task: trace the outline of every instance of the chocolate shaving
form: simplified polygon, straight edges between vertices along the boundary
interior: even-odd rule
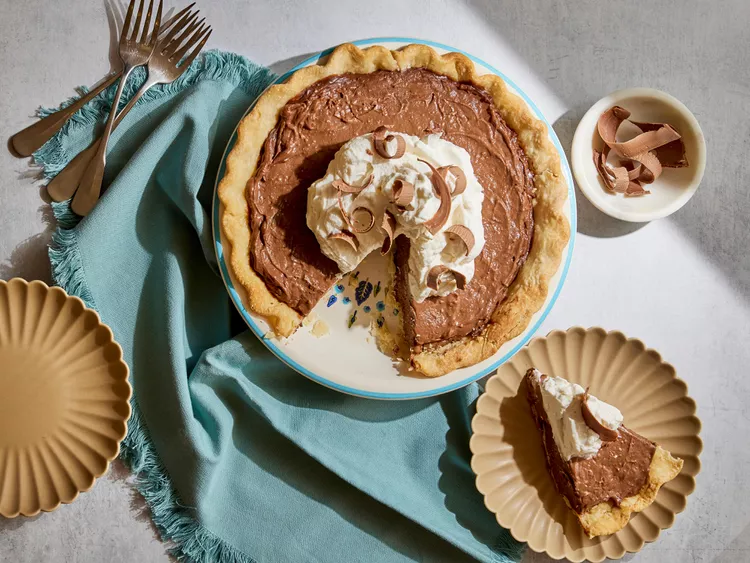
[[[464,192],[467,186],[467,179],[465,174],[459,166],[453,165],[440,167],[438,170],[446,183],[447,183],[447,177],[448,173],[452,174],[455,178],[453,190],[451,193],[452,196],[457,196]]]
[[[652,193],[649,191],[644,189],[639,183],[635,182],[630,182],[624,193],[625,197],[633,197],[645,195]]]
[[[393,184],[392,188],[393,192],[393,203],[398,207],[404,209],[409,207],[414,196],[415,188],[413,184],[400,179],[396,179]]]
[[[340,192],[345,193],[357,194],[369,187],[375,177],[371,174],[368,180],[363,186],[357,187],[351,185],[343,181],[344,180],[337,179],[332,182],[332,186]]]
[[[432,170],[431,181],[434,191],[440,199],[440,205],[434,216],[424,224],[432,234],[436,234],[445,224],[449,217],[451,206],[451,197],[450,190],[445,180],[438,170],[430,163],[421,159],[417,159],[426,165]]]
[[[351,227],[350,219],[348,214],[344,208],[344,204],[342,198],[342,192],[339,191],[337,194],[338,204],[339,209],[346,224],[346,225]]]
[[[612,192],[621,193],[628,197],[641,196],[651,193],[642,188],[642,184],[653,183],[661,174],[664,167],[678,167],[687,166],[684,145],[678,132],[668,124],[633,122],[643,132],[631,140],[623,142],[616,142],[616,134],[622,122],[630,118],[630,112],[619,106],[614,106],[602,114],[597,123],[597,132],[604,145],[601,151],[594,149],[593,154],[595,166],[607,189]],[[611,150],[621,158],[620,167],[607,166],[607,159]],[[659,157],[664,155],[664,161]]]
[[[353,232],[358,233],[364,233],[368,232],[373,228],[375,220],[374,215],[371,210],[365,207],[360,206],[356,208],[352,211],[349,223],[351,226]],[[357,213],[365,213],[368,215],[368,219],[364,222],[364,226],[360,226],[355,223],[354,218]]]
[[[588,401],[589,395],[588,390],[580,396],[582,416],[587,426],[597,433],[603,441],[607,442],[616,440],[618,436],[618,431],[607,427],[600,422],[592,413],[588,406]]]
[[[449,269],[449,268],[443,265],[437,265],[430,269],[427,275],[426,283],[427,287],[436,291],[438,288],[441,276],[447,273],[452,274],[455,280],[458,289],[464,289],[466,283],[466,279],[464,275],[457,271]]]
[[[475,243],[475,238],[471,230],[465,226],[456,224],[450,227],[444,232],[450,233],[456,236],[463,242],[466,249],[466,256],[470,253]]]
[[[655,149],[654,151],[662,166],[666,168],[683,168],[689,165],[686,155],[686,151],[684,143],[680,138]],[[657,130],[664,125],[660,123],[637,122],[631,120],[630,122],[641,130],[645,132]]]
[[[391,134],[386,136],[387,130],[384,126],[380,126],[372,133],[373,146],[374,150],[382,157],[388,159],[394,159],[401,158],[405,153],[406,145],[405,141],[401,135],[395,135]],[[396,149],[393,154],[389,153],[387,144],[395,140],[396,144]]]
[[[611,168],[606,165],[606,161],[609,150],[607,148],[601,152],[594,149],[594,162],[598,172],[609,191],[623,194],[627,187],[629,180],[628,170],[624,167]]]
[[[633,169],[628,172],[628,178],[632,181],[646,184],[654,182],[662,173],[662,165],[656,155],[652,152],[646,152],[633,157],[632,162],[638,163]]]
[[[388,253],[393,243],[396,224],[396,219],[390,212],[386,210],[383,216],[381,227],[386,232],[386,237],[381,248],[381,254],[384,255]]]
[[[343,240],[351,246],[356,253],[359,248],[359,242],[354,234],[346,230],[342,230],[342,231],[329,235],[328,239],[338,239]]]

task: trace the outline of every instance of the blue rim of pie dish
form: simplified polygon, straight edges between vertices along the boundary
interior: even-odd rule
[[[573,179],[567,158],[554,129],[531,99],[511,79],[491,65],[476,57],[461,50],[433,41],[404,37],[381,37],[354,41],[350,42],[357,46],[392,43],[407,44],[421,44],[452,52],[460,53],[499,76],[531,107],[537,117],[544,122],[555,147],[560,155],[562,167],[568,184],[568,197],[570,208],[570,234],[565,261],[560,279],[550,301],[532,327],[511,350],[487,367],[465,379],[440,388],[417,392],[401,393],[387,393],[362,390],[337,383],[315,373],[301,365],[287,355],[275,342],[265,337],[265,333],[244,306],[228,272],[223,250],[219,226],[219,216],[218,185],[225,172],[226,159],[236,140],[236,128],[223,155],[216,181],[213,202],[213,232],[216,254],[221,274],[232,301],[248,326],[273,354],[290,367],[301,374],[327,387],[344,393],[364,398],[394,400],[408,400],[435,396],[461,388],[490,374],[516,354],[535,334],[553,307],[564,285],[572,259],[577,222],[576,203]],[[277,79],[273,84],[284,82],[296,71],[312,64],[331,53],[336,47],[332,47],[306,59]],[[257,100],[251,104],[246,113],[254,107]]]

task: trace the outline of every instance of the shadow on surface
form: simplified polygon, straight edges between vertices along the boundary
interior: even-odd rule
[[[29,280],[40,280],[51,284],[51,273],[48,255],[48,246],[57,224],[44,187],[40,187],[40,196],[46,202],[39,209],[45,227],[44,231],[27,238],[15,247],[7,260],[0,263],[0,279],[7,280],[15,277],[19,277]]]
[[[122,67],[122,61],[119,55],[119,46],[120,32],[124,20],[123,15],[127,10],[127,5],[118,0],[104,0],[105,9],[110,35],[110,40],[108,54],[108,58],[110,66],[110,72],[119,71]]]
[[[584,109],[606,94],[621,88],[643,86],[661,89],[675,96],[691,110],[701,125],[706,139],[708,158],[703,182],[689,203],[666,220],[679,227],[710,262],[722,271],[728,283],[750,302],[750,259],[747,254],[750,238],[747,220],[750,198],[746,177],[747,161],[745,154],[750,143],[750,115],[746,110],[750,97],[750,76],[745,55],[750,48],[750,36],[746,31],[746,18],[736,17],[742,2],[735,0],[733,9],[716,10],[711,3],[694,3],[692,10],[674,11],[672,4],[641,1],[607,5],[595,0],[552,4],[546,0],[528,0],[521,9],[510,3],[491,0],[468,0],[471,6],[529,65],[569,107],[576,107],[567,124],[558,122],[555,129],[569,127],[571,135]],[[592,236],[608,237],[626,235],[631,225],[618,225],[592,207],[583,206],[579,198],[579,231]],[[668,56],[654,57],[654,38],[658,37],[690,37],[689,41],[669,43]],[[629,26],[601,25],[605,21],[629,21]]]
[[[15,149],[12,143],[12,138],[8,138],[6,145],[8,150],[11,155],[17,158],[23,158],[22,155],[18,154]]]
[[[609,216],[597,209],[576,186],[577,231],[582,234],[599,238],[608,238],[624,236],[638,230],[647,224],[622,221]],[[587,110],[589,103],[568,111],[555,122],[553,126],[567,157],[569,164],[573,138],[577,125]]]
[[[741,560],[745,560],[750,552],[750,523],[738,534],[730,544],[722,548],[721,553],[710,563],[734,563]]]
[[[150,510],[143,496],[140,494],[135,485],[136,477],[119,457],[111,463],[108,473],[109,478],[116,482],[124,484],[128,488],[129,500],[129,508],[134,517],[137,521],[149,523],[154,539],[162,541],[158,530],[152,519]]]
[[[269,65],[270,70],[281,76],[302,62],[316,54],[317,53],[308,53],[282,60]]]
[[[26,524],[30,524],[43,517],[45,513],[41,513],[32,517],[25,517],[20,515],[14,518],[6,518],[0,515],[0,534],[17,530]]]

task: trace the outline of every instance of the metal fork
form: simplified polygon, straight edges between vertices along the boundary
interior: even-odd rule
[[[203,25],[204,19],[196,21],[198,11],[185,13],[166,36],[160,39],[148,63],[148,78],[125,107],[118,114],[112,129],[117,127],[143,94],[155,85],[173,82],[183,74],[204,47],[211,33],[211,28]],[[47,186],[48,195],[55,201],[64,201],[72,197],[78,187],[84,172],[99,148],[100,140],[96,139],[90,146],[75,157]],[[193,51],[187,52],[194,47]]]
[[[10,141],[11,145],[18,156],[26,157],[30,156],[55,135],[70,118],[74,114],[82,107],[93,99],[101,92],[116,82],[122,75],[122,69],[106,77],[94,88],[70,105],[51,114],[39,120],[11,137]],[[173,16],[160,26],[159,34],[162,38],[175,23],[196,4],[194,2]]]
[[[78,215],[86,215],[93,207],[98,199],[102,182],[106,160],[106,150],[109,138],[112,131],[120,100],[126,81],[134,68],[147,64],[154,50],[157,40],[161,19],[163,0],[159,0],[159,4],[153,29],[149,33],[154,0],[150,0],[148,9],[143,27],[141,27],[141,19],[145,0],[140,0],[137,15],[129,37],[131,19],[136,0],[131,0],[121,34],[119,47],[120,57],[123,62],[123,74],[119,84],[97,153],[84,174],[80,184],[81,189],[77,192],[71,207]]]

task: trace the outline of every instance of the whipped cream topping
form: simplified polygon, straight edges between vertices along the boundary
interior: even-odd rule
[[[457,290],[456,280],[451,276],[442,277],[436,291],[427,286],[428,273],[436,266],[444,266],[463,275],[468,283],[474,275],[474,260],[480,254],[485,242],[482,218],[483,189],[475,176],[468,152],[434,134],[423,138],[392,132],[404,138],[406,149],[403,157],[390,159],[382,158],[373,148],[372,133],[357,137],[344,144],[329,164],[326,175],[311,185],[308,192],[307,225],[314,233],[324,254],[336,262],[342,273],[350,272],[371,252],[381,247],[387,235],[380,225],[387,209],[396,219],[395,237],[404,233],[411,241],[409,264],[409,281],[412,297],[419,302],[433,295],[443,296]],[[437,168],[453,165],[460,167],[466,177],[466,190],[451,197],[451,208],[447,222],[434,235],[425,225],[436,213],[440,205],[440,199],[433,190],[430,167],[417,159],[425,160]],[[352,233],[358,241],[356,249],[345,240],[330,236],[349,229],[341,207],[350,214],[360,206],[370,210],[374,217],[374,227],[366,232]],[[414,193],[411,203],[403,209],[394,204],[394,183],[398,180],[414,184]],[[474,244],[467,255],[463,240],[445,231],[455,225],[463,225],[473,233]],[[333,184],[336,179],[355,187],[368,186],[358,193],[339,193]],[[456,179],[451,173],[445,178],[452,191]],[[385,144],[391,154],[396,151],[394,141]]]
[[[575,457],[591,458],[601,449],[602,441],[598,433],[589,427],[584,420],[581,409],[581,401],[576,398],[585,393],[583,387],[559,377],[544,375],[536,369],[532,377],[538,381],[541,391],[543,406],[552,429],[554,439],[561,456],[567,461]],[[592,415],[604,426],[612,430],[617,430],[623,422],[623,414],[616,408],[589,394],[587,403]]]

